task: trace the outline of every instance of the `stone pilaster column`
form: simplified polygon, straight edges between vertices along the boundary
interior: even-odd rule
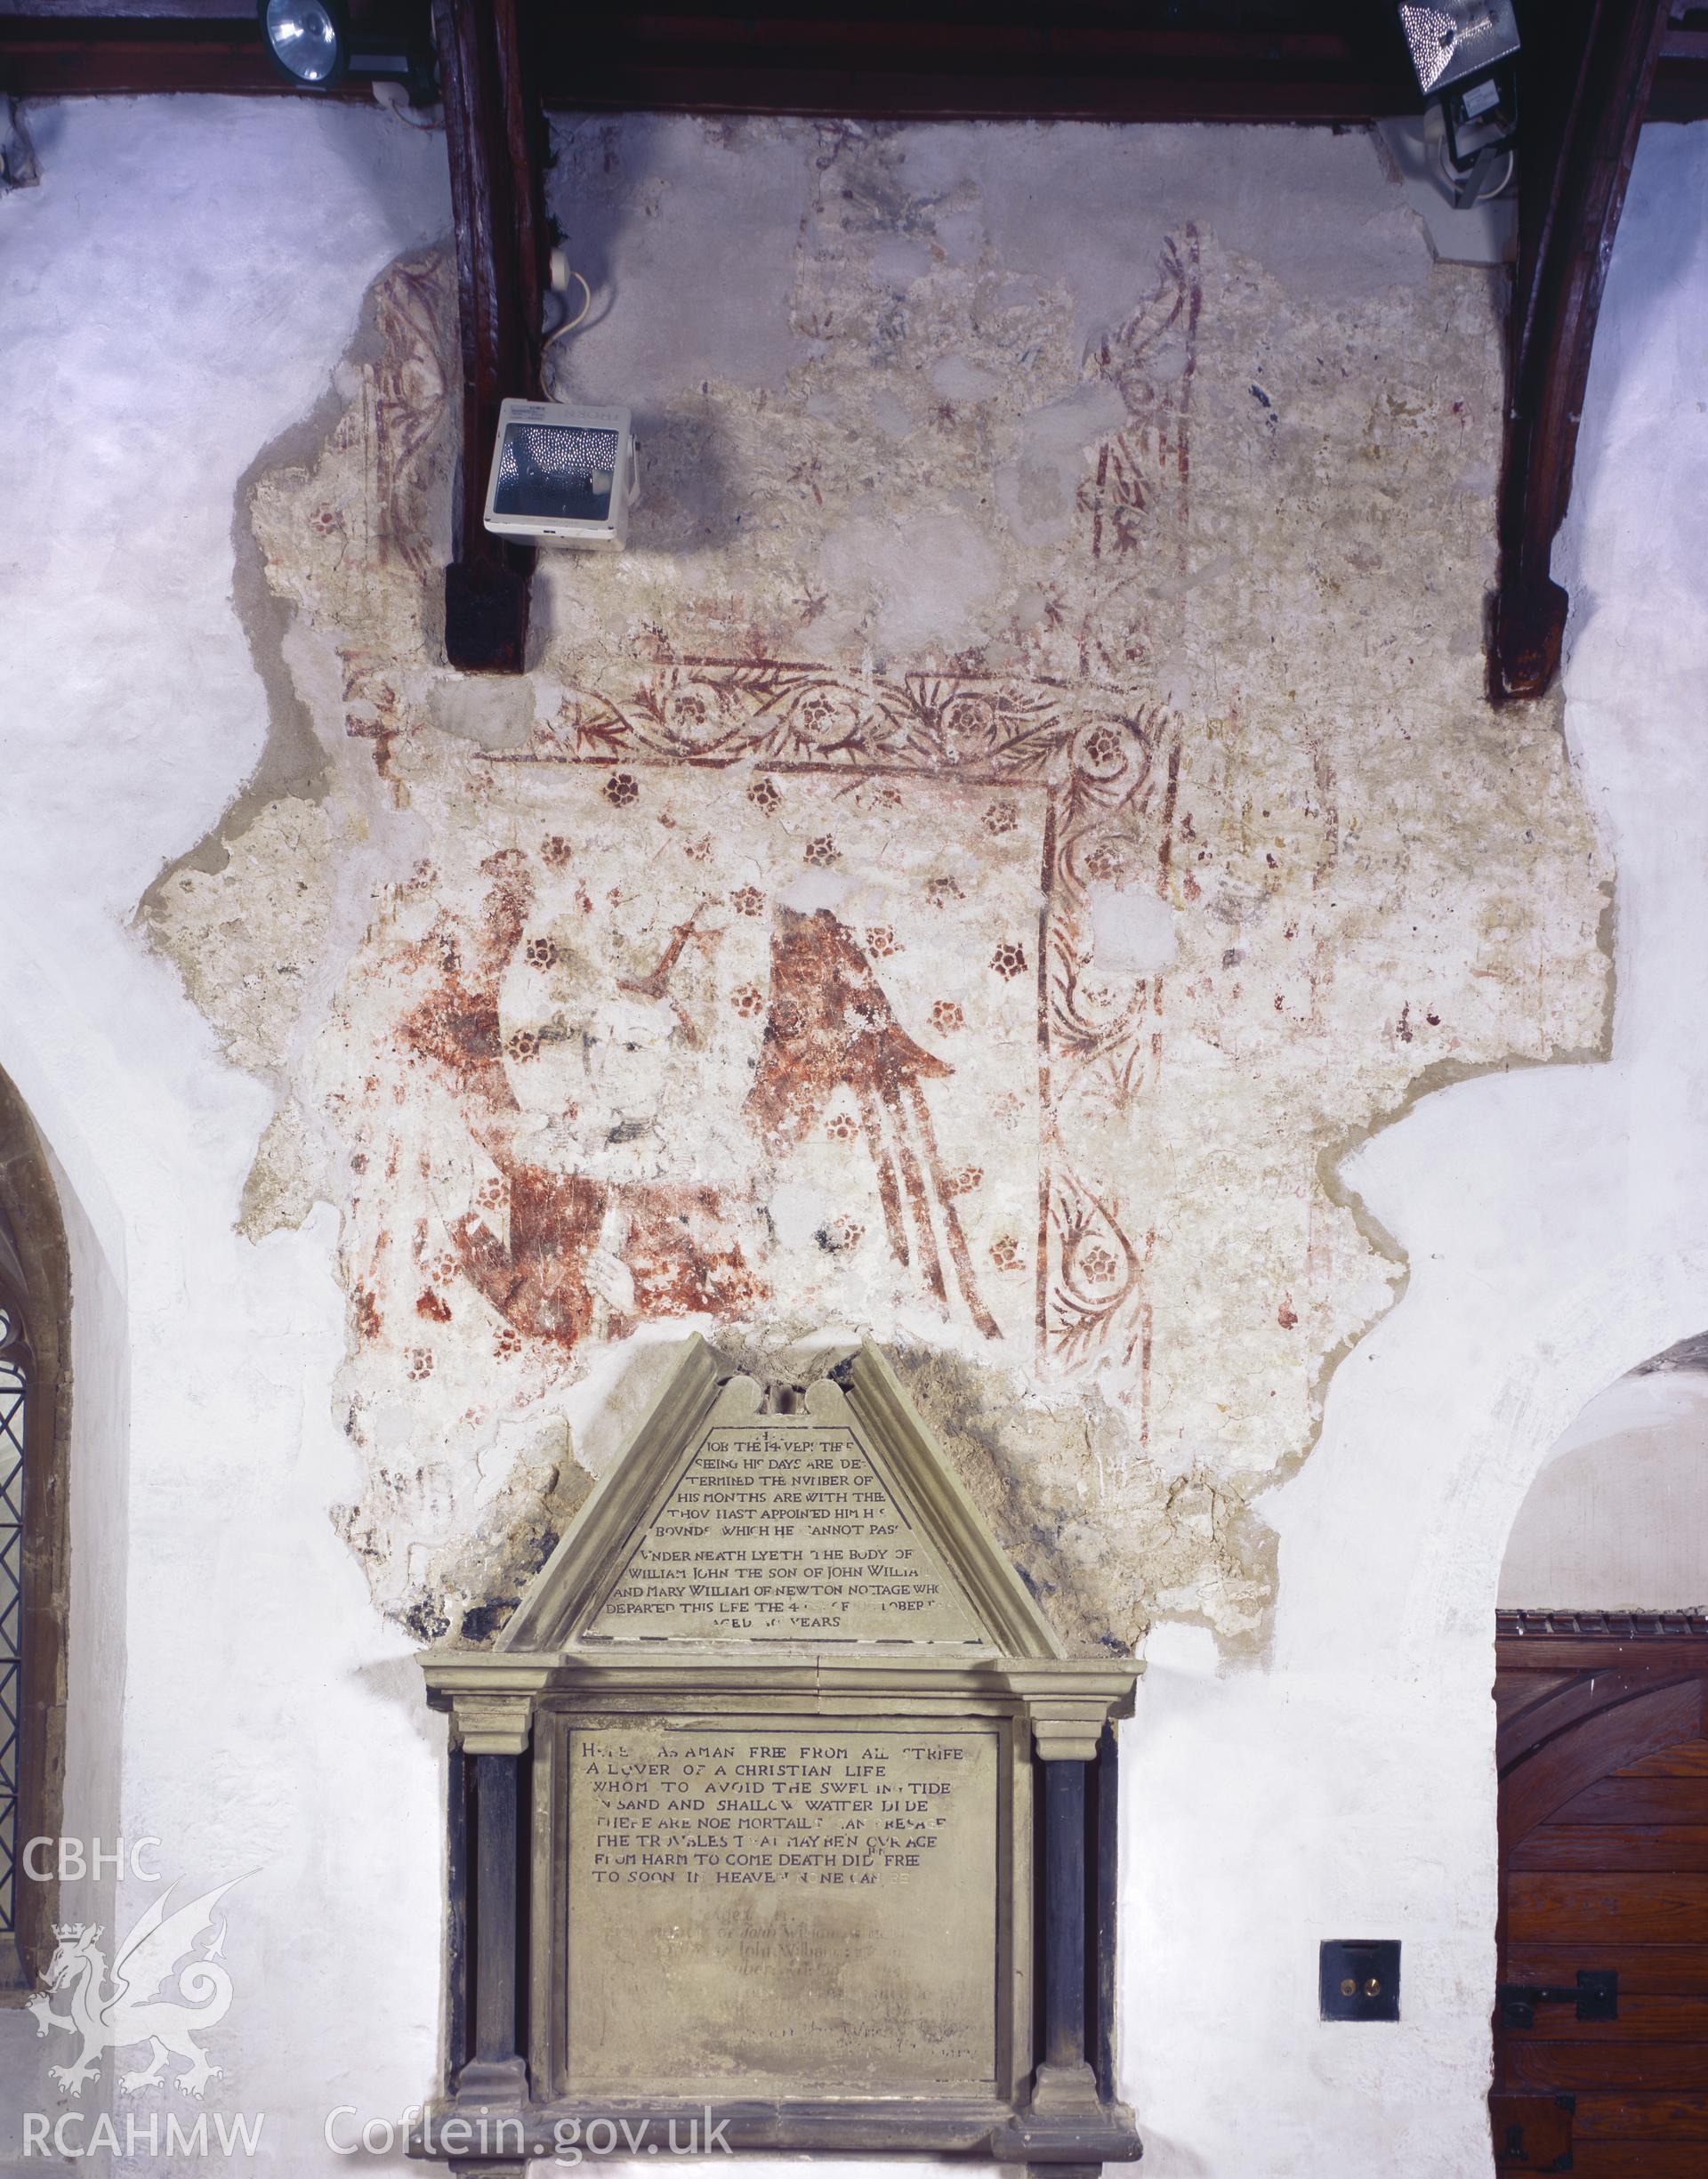
[[[519,1888],[519,1777],[531,1730],[531,1703],[526,1696],[457,1696],[452,1713],[464,1754],[474,1763],[476,1811],[473,2011],[474,2055],[463,2068],[456,2090],[457,2104],[475,2113],[527,2102],[528,2092],[526,2062],[518,2046],[517,1992],[520,1965]]]
[[[1086,2029],[1086,1780],[1104,1719],[1100,1708],[1093,1716],[1034,1717],[1035,1746],[1043,1763],[1043,2052],[1035,2078],[1031,2109],[1041,2116],[1067,2118],[1100,2111],[1095,2073],[1088,2061]]]

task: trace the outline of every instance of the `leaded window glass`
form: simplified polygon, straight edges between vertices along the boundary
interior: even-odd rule
[[[15,1935],[20,1722],[22,1706],[24,1486],[24,1417],[27,1390],[20,1327],[14,1318],[0,1306],[0,1936]]]

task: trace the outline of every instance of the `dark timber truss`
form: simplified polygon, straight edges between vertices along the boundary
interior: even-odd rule
[[[544,229],[540,176],[546,109],[791,114],[897,119],[1003,118],[1362,125],[1419,103],[1388,0],[847,0],[831,8],[772,3],[742,12],[684,0],[667,12],[616,4],[590,12],[523,0],[351,0],[356,20],[376,29],[431,14],[439,59],[457,235],[463,383],[463,454],[455,557],[446,577],[447,659],[468,671],[523,671],[532,553],[487,537],[479,513],[498,402],[506,394],[537,396]],[[1551,573],[1551,546],[1569,502],[1578,426],[1605,278],[1641,124],[1708,116],[1708,8],[1669,0],[1520,0],[1520,256],[1513,280],[1507,444],[1500,494],[1501,571],[1487,624],[1489,698],[1497,704],[1543,695],[1556,677],[1568,601]],[[254,10],[230,0],[0,0],[0,97],[191,91],[291,95],[263,52]],[[337,94],[366,98],[367,85],[351,81]]]

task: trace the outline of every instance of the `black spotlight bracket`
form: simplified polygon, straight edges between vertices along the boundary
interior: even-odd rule
[[[1519,138],[1517,73],[1513,68],[1503,68],[1465,85],[1454,87],[1440,99],[1446,139],[1446,155],[1455,172],[1462,178],[1492,157],[1514,148]]]

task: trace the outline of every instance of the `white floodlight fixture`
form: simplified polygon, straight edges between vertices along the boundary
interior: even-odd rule
[[[1451,161],[1462,174],[1513,146],[1517,133],[1516,61],[1521,44],[1511,0],[1399,0],[1398,13],[1416,79],[1425,97],[1441,102]]]
[[[491,533],[528,543],[619,551],[626,544],[630,511],[639,496],[638,453],[628,408],[506,399],[502,403],[483,521]]]

